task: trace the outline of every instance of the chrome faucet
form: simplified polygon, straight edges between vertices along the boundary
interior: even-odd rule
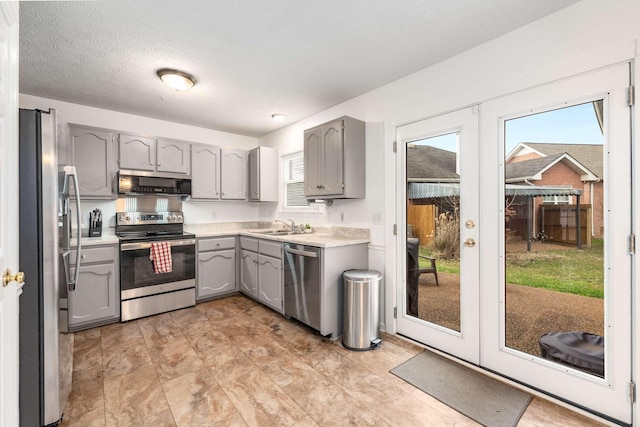
[[[292,227],[291,229],[291,224],[288,224],[288,223],[278,219],[277,219],[273,222],[279,222],[287,226],[288,227],[290,227],[290,231],[294,231]]]
[[[290,221],[290,223],[277,219],[273,222],[279,222],[286,225],[288,228],[289,226],[289,231],[293,233],[294,232],[296,232],[296,225],[294,221],[290,219],[286,220],[289,221]]]

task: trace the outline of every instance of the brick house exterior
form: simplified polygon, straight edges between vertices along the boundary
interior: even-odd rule
[[[604,233],[603,202],[603,145],[569,144],[519,143],[506,158],[506,182],[516,184],[525,184],[539,186],[564,186],[576,189],[582,189],[583,193],[580,199],[580,205],[591,205],[591,222],[590,227],[592,236],[596,238],[602,238]],[[568,196],[568,200],[547,200],[546,203],[563,203],[572,205],[576,203],[575,197]],[[542,198],[536,198],[534,205],[538,223],[540,220],[540,207],[544,202]]]

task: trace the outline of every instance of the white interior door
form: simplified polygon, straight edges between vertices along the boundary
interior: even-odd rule
[[[4,273],[9,268],[15,274],[18,268],[18,130],[18,2],[0,2],[0,201],[0,272]],[[18,399],[19,384],[18,371],[18,332],[19,296],[21,292],[21,285],[12,280],[7,284],[2,280],[0,286],[0,426],[19,426]]]
[[[480,239],[482,243],[480,284],[481,366],[568,401],[626,423],[631,422],[632,408],[629,393],[631,377],[631,257],[628,240],[631,232],[631,161],[630,108],[628,104],[630,65],[623,64],[492,100],[482,105],[481,138],[484,148],[480,150],[481,222]],[[524,147],[519,158],[510,158],[509,135],[518,121],[550,117],[588,108],[594,113],[600,103],[602,145],[584,144],[576,150],[569,145],[552,154],[557,145],[532,145],[535,129],[524,134]],[[516,339],[537,328],[533,340],[547,333],[585,332],[604,337],[604,372],[597,373],[542,356],[542,350],[521,348]],[[573,132],[582,132],[568,120],[540,125],[558,132],[566,128]],[[566,287],[550,290],[533,288],[543,283]],[[577,289],[593,279],[594,290],[581,291]],[[561,266],[559,275],[551,272],[558,262]],[[524,264],[532,267],[518,277]],[[547,266],[541,271],[534,269],[536,263]],[[583,205],[583,212],[577,207],[578,195]],[[579,275],[586,270],[591,271],[587,278]],[[560,302],[569,299],[574,302],[560,306]],[[519,199],[513,196],[514,188],[519,192]],[[545,191],[557,194],[541,196]],[[513,166],[514,159],[522,162]]]
[[[479,249],[476,244],[478,233],[478,110],[473,107],[431,118],[397,128],[398,182],[403,183],[398,190],[398,265],[406,267],[398,269],[398,298],[397,331],[401,334],[475,364],[479,361],[478,301]]]

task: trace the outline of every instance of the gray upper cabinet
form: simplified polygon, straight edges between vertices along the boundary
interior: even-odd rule
[[[114,186],[117,169],[115,158],[114,133],[108,130],[74,125],[69,125],[68,134],[69,149],[68,162],[75,165],[79,183],[79,191],[82,198],[97,199],[111,199],[115,197]]]
[[[190,173],[190,142],[162,139],[155,139],[151,137],[145,137],[121,133],[118,138],[119,142],[119,165],[120,169],[126,169],[186,174]]]
[[[226,200],[247,200],[246,169],[246,150],[226,149],[221,150],[221,199]]]
[[[169,140],[165,139],[157,139],[156,143],[157,163],[156,171],[161,172],[166,172],[188,174],[190,173],[190,143],[182,141]]]
[[[119,165],[121,169],[130,169],[151,171],[155,171],[156,167],[156,142],[154,138],[123,134],[119,134]]]
[[[192,186],[192,199],[212,199],[216,200],[220,198],[220,148],[216,146],[203,144],[191,144],[191,164]]]
[[[365,198],[365,122],[345,116],[335,120],[304,131],[304,163],[305,177],[304,181],[305,197],[310,198]]]
[[[249,186],[248,191],[248,199],[251,201],[278,201],[278,169],[278,150],[268,147],[258,147],[248,151],[248,171],[249,169],[248,182]]]

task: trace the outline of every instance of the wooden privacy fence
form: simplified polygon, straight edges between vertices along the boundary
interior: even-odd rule
[[[576,244],[576,205],[541,205],[540,210],[542,229],[550,241],[568,244]],[[581,244],[587,247],[591,247],[591,205],[580,205],[580,236]]]
[[[408,229],[413,229],[412,234],[419,239],[419,245],[422,246],[429,244],[433,240],[435,228],[435,222],[437,207],[433,205],[413,205],[409,204],[407,208],[407,221]]]

